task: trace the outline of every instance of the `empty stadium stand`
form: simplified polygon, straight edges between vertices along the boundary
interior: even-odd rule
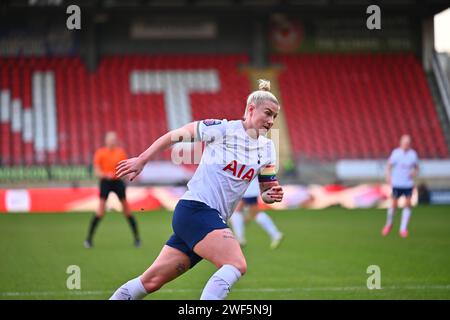
[[[272,63],[283,64],[283,70],[278,77],[294,153],[301,158],[332,160],[343,158],[386,158],[391,150],[398,145],[399,137],[406,132],[412,135],[414,147],[422,158],[446,158],[449,154],[423,69],[418,59],[412,54],[339,54],[331,55],[313,54],[309,55],[276,55],[271,57]]]
[[[249,63],[247,55],[130,55],[103,57],[95,73],[89,73],[80,58],[0,58],[0,75],[1,165],[89,165],[95,149],[103,143],[104,133],[109,130],[116,130],[129,154],[135,156],[166,131],[192,120],[208,118],[241,118],[245,101],[250,89],[249,79],[238,67]],[[341,158],[386,158],[391,149],[397,145],[400,134],[411,133],[415,147],[421,158],[444,158],[449,156],[448,150],[421,64],[413,54],[344,54],[328,55],[315,54],[311,55],[273,55],[271,62],[284,65],[278,80],[293,151],[296,157],[323,160],[335,160]],[[171,153],[167,152],[160,159],[168,159]]]
[[[239,118],[242,114],[250,87],[246,76],[238,71],[239,65],[249,63],[246,55],[166,55],[162,56],[118,56],[104,57],[95,73],[89,74],[79,58],[0,58],[0,69],[1,161],[2,165],[52,164],[65,165],[90,164],[96,148],[102,145],[104,133],[109,130],[116,130],[129,154],[137,155],[153,141],[168,130],[171,123],[185,123],[191,120],[209,118]],[[169,105],[177,109],[170,114],[165,108]],[[166,152],[162,158],[168,159],[170,153]],[[137,71],[140,76],[134,78]]]

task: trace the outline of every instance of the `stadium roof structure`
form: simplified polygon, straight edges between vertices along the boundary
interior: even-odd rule
[[[272,13],[272,10],[308,13],[308,14],[357,12],[373,4],[378,5],[383,11],[396,12],[406,12],[417,15],[420,17],[431,16],[440,12],[449,7],[449,0],[380,0],[376,1],[364,0],[3,0],[0,5],[0,12],[11,11],[15,9],[22,9],[30,8],[43,10],[62,9],[74,4],[93,12],[113,10],[138,11],[163,12],[167,13],[176,12],[205,12],[209,11],[236,12]]]

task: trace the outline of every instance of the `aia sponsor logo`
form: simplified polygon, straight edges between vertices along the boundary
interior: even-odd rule
[[[228,165],[223,168],[224,171],[229,171],[232,175],[244,180],[252,181],[253,178],[255,173],[254,169],[252,168],[247,169],[245,164],[238,164],[236,160],[232,160]]]

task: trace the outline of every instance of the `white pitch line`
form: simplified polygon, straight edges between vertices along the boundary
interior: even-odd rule
[[[298,288],[245,288],[232,290],[232,292],[289,292],[302,291],[306,292],[321,291],[378,291],[376,290],[370,290],[366,287],[360,286],[350,286],[348,287],[326,287],[306,288],[302,287]],[[109,291],[86,291],[78,290],[56,291],[46,291],[24,292],[0,292],[0,296],[5,297],[36,296],[68,295],[78,295],[82,296],[111,294],[115,291],[113,289]],[[450,290],[450,284],[446,285],[416,285],[394,286],[390,286],[382,287],[381,290],[436,290]],[[164,289],[157,291],[160,293],[172,293],[195,292],[201,292],[203,289]]]

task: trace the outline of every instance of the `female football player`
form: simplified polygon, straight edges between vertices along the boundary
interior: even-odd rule
[[[280,202],[283,197],[283,191],[277,180],[275,171],[276,153],[273,142],[264,136],[272,127],[281,107],[277,99],[270,91],[270,81],[260,80],[259,89],[248,96],[243,120],[204,120],[190,123],[181,128],[169,132],[157,139],[150,147],[137,157],[121,161],[117,168],[117,177],[129,175],[131,181],[141,172],[145,164],[161,152],[177,142],[186,141],[205,141],[205,147],[200,163],[194,175],[187,185],[188,189],[175,208],[172,221],[173,233],[154,262],[143,274],[127,282],[114,292],[110,299],[115,300],[141,299],[160,288],[165,284],[181,275],[204,258],[216,266],[217,270],[206,283],[200,298],[204,300],[220,300],[226,298],[231,288],[247,270],[247,264],[238,241],[234,237],[226,223],[251,181],[258,178],[263,201],[267,203]]]

